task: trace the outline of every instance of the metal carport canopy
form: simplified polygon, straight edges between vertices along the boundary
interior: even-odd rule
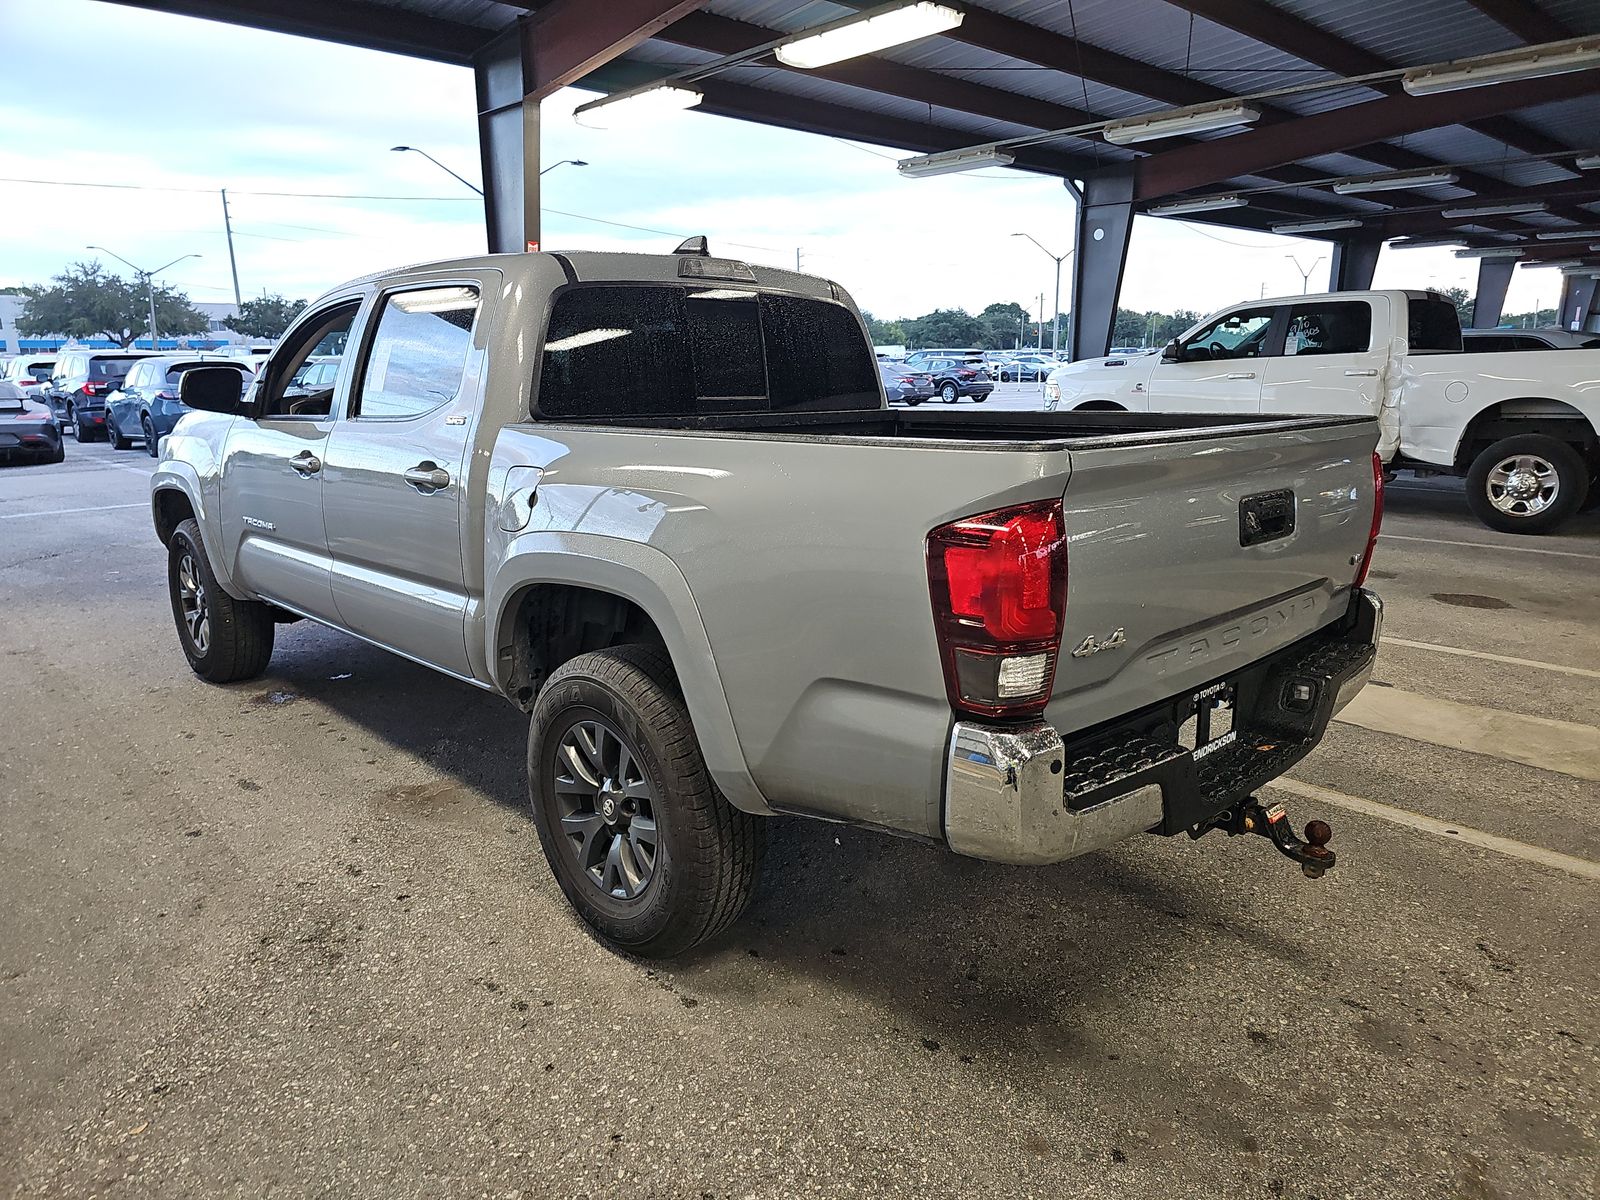
[[[1058,177],[1078,193],[1072,296],[1074,358],[1103,353],[1109,342],[1134,214],[1175,203],[1228,194],[1245,203],[1184,218],[1255,230],[1306,222],[1359,222],[1302,234],[1332,241],[1334,287],[1367,287],[1383,243],[1396,238],[1449,239],[1469,247],[1519,247],[1526,261],[1577,261],[1600,270],[1600,255],[1585,239],[1563,244],[1536,235],[1600,228],[1600,170],[1576,166],[1600,152],[1600,68],[1426,95],[1407,94],[1397,70],[1600,34],[1600,5],[1593,0],[1069,0],[943,0],[966,14],[956,29],[817,70],[789,68],[770,55],[721,67],[693,84],[704,93],[701,111],[927,154],[1027,137],[1015,151],[1016,168]],[[469,66],[475,70],[489,245],[502,252],[537,244],[539,100],[566,85],[619,92],[875,6],[871,0],[121,0],[112,1]],[[1115,119],[1263,94],[1253,124],[1127,145],[1108,143],[1096,126]],[[1475,324],[1497,324],[1512,259],[1483,259]],[[1445,172],[1455,180],[1350,194],[1334,190],[1338,180],[1403,172]],[[1592,278],[1569,276],[1561,320],[1600,326],[1600,298]],[[1471,209],[1510,203],[1541,206],[1521,213],[1473,214]]]

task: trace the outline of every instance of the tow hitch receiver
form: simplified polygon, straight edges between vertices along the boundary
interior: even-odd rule
[[[1191,831],[1191,836],[1197,838],[1212,829],[1221,829],[1230,836],[1249,833],[1269,837],[1281,853],[1301,864],[1303,874],[1310,879],[1318,879],[1335,866],[1335,853],[1326,847],[1332,836],[1329,824],[1319,820],[1308,822],[1303,840],[1296,836],[1283,806],[1275,802],[1265,805],[1253,797],[1248,797],[1237,806],[1210,819]]]

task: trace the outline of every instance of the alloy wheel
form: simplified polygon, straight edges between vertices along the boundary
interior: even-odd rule
[[[584,877],[603,893],[617,900],[637,900],[650,886],[659,858],[659,840],[654,811],[655,795],[635,751],[616,729],[599,719],[582,719],[569,726],[556,748],[553,785],[560,833]]]
[[[178,563],[177,577],[180,605],[186,629],[191,643],[197,655],[202,657],[208,652],[210,630],[209,607],[202,579],[194,555],[185,552]]]
[[[1526,517],[1540,514],[1552,506],[1560,493],[1560,478],[1556,467],[1546,459],[1530,454],[1516,454],[1503,459],[1488,473],[1485,484],[1490,502],[1499,511],[1514,517]]]

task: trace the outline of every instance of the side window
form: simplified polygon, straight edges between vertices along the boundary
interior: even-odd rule
[[[1464,347],[1457,313],[1453,304],[1448,300],[1423,298],[1408,300],[1407,313],[1409,351],[1414,352],[1441,352],[1460,353]]]
[[[359,392],[352,406],[352,416],[363,418],[402,419],[422,415],[455,398],[462,387],[479,299],[475,288],[452,286],[396,292],[385,297],[365,361]]]
[[[1363,301],[1295,305],[1290,310],[1283,354],[1287,356],[1342,354],[1364,352],[1370,348],[1372,319],[1370,306]]]
[[[341,356],[360,306],[359,300],[350,300],[333,306],[314,316],[291,332],[269,361],[257,390],[260,417],[283,419],[321,419],[331,414],[334,387],[332,379],[325,387],[303,387],[308,361],[323,355],[336,361]]]
[[[1261,356],[1263,345],[1272,324],[1273,310],[1269,308],[1231,312],[1199,331],[1183,344],[1184,361],[1221,360]]]

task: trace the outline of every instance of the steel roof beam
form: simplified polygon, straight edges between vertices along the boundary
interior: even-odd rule
[[[679,18],[699,7],[705,0],[608,0],[601,5],[582,0],[552,0],[524,20],[524,39],[528,97],[537,101],[572,83],[642,43]]]
[[[1528,0],[1467,0],[1470,4],[1499,25],[1531,44],[1563,40],[1576,36],[1560,22]]]
[[[109,0],[116,3],[149,11],[170,13],[460,65],[470,65],[474,53],[496,37],[497,30],[435,18],[399,8],[357,0]]]
[[[1352,147],[1513,110],[1600,92],[1600,68],[1572,74],[1418,97],[1403,94],[1384,97],[1251,130],[1204,144],[1159,153],[1139,162],[1138,198],[1147,200],[1326,154],[1351,152]]]

